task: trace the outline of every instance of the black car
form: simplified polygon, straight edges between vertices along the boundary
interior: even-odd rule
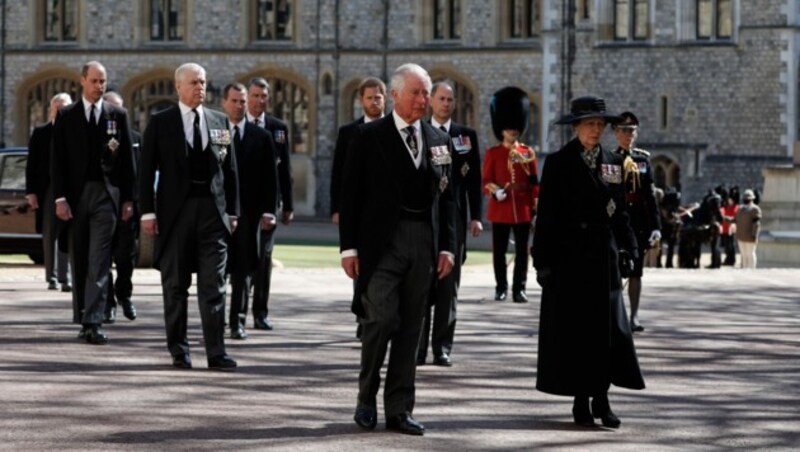
[[[26,147],[0,148],[0,254],[27,254],[35,263],[43,263],[43,256],[41,234],[36,232],[35,223],[35,211],[29,207],[25,197],[26,168],[28,151]]]

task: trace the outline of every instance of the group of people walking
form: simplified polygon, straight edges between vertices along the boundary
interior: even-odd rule
[[[225,114],[203,108],[206,91],[205,68],[193,63],[182,64],[174,73],[178,105],[152,115],[143,137],[130,129],[127,113],[118,94],[105,91],[108,84],[105,66],[94,60],[83,65],[81,76],[82,96],[74,105],[64,92],[53,97],[49,122],[33,132],[27,176],[28,203],[41,213],[48,288],[72,291],[73,321],[82,326],[78,337],[91,344],[104,345],[109,339],[101,324],[115,323],[117,302],[128,320],[138,316],[131,299],[132,289],[131,277],[136,260],[138,230],[155,238],[154,266],[161,271],[168,349],[175,367],[192,368],[187,332],[188,289],[195,272],[208,367],[223,370],[237,367],[224,346],[226,291],[228,276],[233,288],[228,325],[233,339],[246,339],[245,323],[252,291],[254,328],[273,329],[268,313],[272,250],[279,207],[282,203],[281,223],[289,224],[293,219],[288,134],[287,124],[265,113],[270,87],[262,77],[251,80],[248,87],[234,83],[225,87]],[[60,235],[62,251],[67,249],[71,265],[55,261],[67,255],[54,251]],[[111,260],[116,262],[117,282],[112,285]]]
[[[383,405],[388,430],[422,436],[426,428],[414,418],[416,366],[426,364],[429,343],[434,365],[451,367],[461,266],[467,258],[466,237],[482,234],[482,196],[489,197],[488,218],[492,225],[496,300],[506,300],[508,289],[505,254],[512,231],[516,242],[511,299],[525,304],[529,251],[542,289],[537,388],[545,392],[574,397],[574,422],[591,426],[598,417],[607,428],[621,425],[606,395],[611,384],[632,389],[644,388],[631,333],[643,329],[637,318],[642,256],[660,237],[648,153],[632,147],[639,123],[634,114],[611,115],[602,99],[588,96],[572,100],[570,113],[557,122],[572,127],[577,137],[548,157],[541,174],[534,149],[519,141],[528,125],[530,103],[525,92],[512,86],[499,90],[491,100],[492,129],[500,144],[487,150],[482,165],[476,131],[452,121],[456,103],[454,87],[446,81],[433,84],[426,70],[415,64],[403,64],[391,75],[392,112],[384,114],[387,87],[380,79],[369,77],[358,87],[364,117],[340,128],[335,150],[331,189],[332,221],[339,226],[342,268],[353,281],[352,311],[358,318],[361,353],[354,421],[365,430],[377,426],[377,398],[384,361],[389,354]],[[104,96],[107,84],[105,67],[93,60],[82,68],[82,100],[57,112],[50,141],[52,193],[39,195],[69,227],[69,254],[72,261],[74,321],[82,326],[80,337],[95,345],[109,340],[100,325],[106,320],[112,256],[129,263],[130,247],[113,253],[114,236],[130,235],[138,221],[142,233],[155,237],[155,267],[161,272],[167,345],[174,367],[185,369],[193,367],[187,334],[188,290],[194,273],[208,367],[226,371],[238,366],[224,345],[227,276],[233,286],[228,323],[232,339],[246,339],[246,316],[252,301],[255,328],[272,329],[266,306],[269,291],[272,246],[282,200],[282,223],[292,221],[291,184],[286,125],[265,113],[270,88],[264,79],[226,85],[223,95],[224,113],[205,108],[206,69],[191,62],[174,71],[178,105],[152,115],[140,143],[132,137],[126,110]],[[610,123],[620,143],[616,151],[602,149],[599,140]],[[131,321],[137,315],[123,282],[116,298]],[[625,314],[621,277],[630,278],[631,318]]]

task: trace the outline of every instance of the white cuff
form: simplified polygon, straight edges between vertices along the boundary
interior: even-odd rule
[[[357,257],[357,249],[347,249],[349,250],[344,250],[340,253],[342,258],[351,257]]]
[[[65,197],[61,197],[57,199],[56,198],[55,203],[58,203],[63,201],[66,202],[66,198]]]
[[[441,257],[441,255],[445,255],[449,256],[454,259],[455,259],[455,257],[454,253],[447,251],[442,251],[439,253]]]
[[[141,215],[140,221],[150,220],[155,220],[156,218],[156,214],[154,213],[148,213]]]

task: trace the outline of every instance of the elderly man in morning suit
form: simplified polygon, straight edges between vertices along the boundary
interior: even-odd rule
[[[55,216],[55,206],[53,201],[50,171],[52,134],[54,123],[58,110],[73,103],[69,94],[62,92],[51,98],[47,123],[35,128],[30,138],[28,148],[28,162],[26,168],[26,199],[30,207],[36,210],[36,231],[42,234],[45,275],[49,290],[57,290],[61,283],[61,290],[69,293],[72,289],[69,271],[68,254],[60,250],[58,244],[58,237],[65,225]]]
[[[192,368],[187,332],[187,314],[188,294],[193,272],[197,272],[197,296],[209,369],[231,370],[238,365],[226,352],[224,341],[224,322],[226,292],[225,271],[228,238],[235,228],[239,210],[237,165],[228,121],[224,114],[203,107],[206,91],[206,70],[196,63],[185,63],[175,71],[175,82],[180,104],[151,116],[145,132],[140,172],[141,229],[143,233],[156,236],[155,267],[161,271],[166,327],[167,345],[175,367],[185,369]],[[159,171],[158,186],[154,193],[155,171]]]
[[[92,61],[83,66],[81,79],[82,99],[58,112],[53,131],[51,176],[57,216],[70,224],[70,253],[73,275],[73,322],[83,324],[78,336],[91,344],[106,344],[108,339],[100,327],[103,320],[111,266],[112,238],[117,220],[127,221],[132,217],[135,181],[130,136],[126,111],[102,100],[107,84],[106,69],[100,62]]]
[[[344,171],[339,226],[343,268],[348,276],[357,280],[351,311],[363,319],[361,366],[355,421],[363,429],[374,429],[377,423],[377,394],[380,384],[380,373],[390,340],[392,344],[387,368],[384,396],[387,429],[406,434],[423,435],[425,428],[411,416],[414,409],[416,357],[422,321],[431,285],[449,274],[453,267],[455,246],[455,221],[450,169],[452,148],[449,136],[420,119],[427,113],[431,81],[426,71],[417,64],[399,66],[391,78],[394,112],[381,119],[358,127],[349,147]]]

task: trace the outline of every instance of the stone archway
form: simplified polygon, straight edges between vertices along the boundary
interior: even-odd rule
[[[680,186],[680,166],[677,161],[665,155],[656,155],[651,157],[651,165],[653,172],[653,178],[656,187],[663,189]]]
[[[474,129],[478,129],[478,104],[476,101],[478,98],[478,89],[475,83],[452,66],[438,66],[431,69],[429,73],[433,82],[448,81],[453,85],[456,102],[456,107],[452,118],[455,122],[466,125]]]
[[[152,114],[174,105],[177,103],[177,94],[175,90],[174,71],[166,69],[158,69],[132,78],[121,90],[121,94],[124,100],[126,109],[128,110],[132,128],[143,133]]]

